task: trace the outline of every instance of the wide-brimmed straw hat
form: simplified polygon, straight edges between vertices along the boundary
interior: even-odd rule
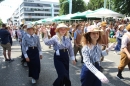
[[[59,25],[58,23],[57,29],[56,27],[55,32],[58,32],[59,29],[64,28],[68,30],[70,30],[70,28],[66,25],[64,23],[60,23]]]
[[[123,25],[119,25],[118,27],[118,31],[122,26],[123,28]]]
[[[27,24],[27,30],[30,29],[34,29],[34,28],[31,24]]]
[[[103,21],[101,24],[102,27],[107,26],[107,23]]]
[[[127,31],[130,31],[130,25],[129,23],[126,27]]]
[[[87,33],[92,32],[103,32],[103,30],[98,27],[94,25],[90,25],[92,26],[88,26],[87,31]]]

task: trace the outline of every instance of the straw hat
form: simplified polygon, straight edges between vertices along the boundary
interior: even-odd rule
[[[123,28],[123,25],[119,25],[118,27],[118,31],[122,26]]]
[[[27,25],[27,30],[30,29],[34,29],[34,27],[30,24]]]
[[[85,34],[92,32],[99,32],[103,33],[103,30],[98,27],[94,25],[90,25],[92,26],[88,26],[87,31],[87,33]]]
[[[51,26],[47,25],[46,28],[49,28]]]
[[[55,31],[55,32],[59,32],[57,31],[61,28],[64,28],[68,30],[70,30],[70,28],[66,25],[64,23],[60,23],[60,25],[59,23]]]
[[[126,27],[127,31],[130,31],[130,25],[129,23]]]
[[[102,27],[107,26],[107,23],[103,21],[101,24]]]
[[[25,23],[22,27],[22,29],[26,28],[24,27],[28,25],[26,24]]]

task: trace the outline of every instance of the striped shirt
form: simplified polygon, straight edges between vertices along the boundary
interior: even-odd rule
[[[56,35],[54,35],[51,39],[45,38],[43,40],[46,45],[53,45],[55,51],[62,49],[67,49],[69,53],[71,59],[74,60],[75,58],[74,53],[71,42],[69,38],[70,37],[65,37],[64,40],[62,36],[62,42],[59,41],[59,37]]]
[[[106,50],[102,51],[101,49],[101,45],[98,44],[94,46],[93,44],[91,48],[86,45],[85,47],[84,45],[82,49],[83,61],[88,69],[94,74],[95,74],[100,71],[98,70],[97,69],[94,65],[95,62],[98,62],[99,64],[101,57],[101,55],[105,56],[106,54]]]
[[[34,34],[32,36],[28,34],[27,34],[23,37],[22,42],[22,50],[25,57],[26,58],[28,58],[27,52],[26,52],[28,49],[28,47],[37,47],[39,51],[39,54],[42,55],[42,52],[40,42],[39,37]]]

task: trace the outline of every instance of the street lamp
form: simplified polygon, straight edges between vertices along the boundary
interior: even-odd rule
[[[107,0],[104,0],[104,8],[106,8],[106,4]]]

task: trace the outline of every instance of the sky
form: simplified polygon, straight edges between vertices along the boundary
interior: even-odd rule
[[[6,23],[8,18],[10,18],[13,13],[22,2],[22,0],[4,0],[4,1],[0,3],[0,20],[1,18],[3,22]],[[52,1],[54,2],[59,2],[59,0],[54,0]],[[42,0],[40,1],[51,1],[53,0]],[[87,2],[90,0],[85,0],[83,1]]]

